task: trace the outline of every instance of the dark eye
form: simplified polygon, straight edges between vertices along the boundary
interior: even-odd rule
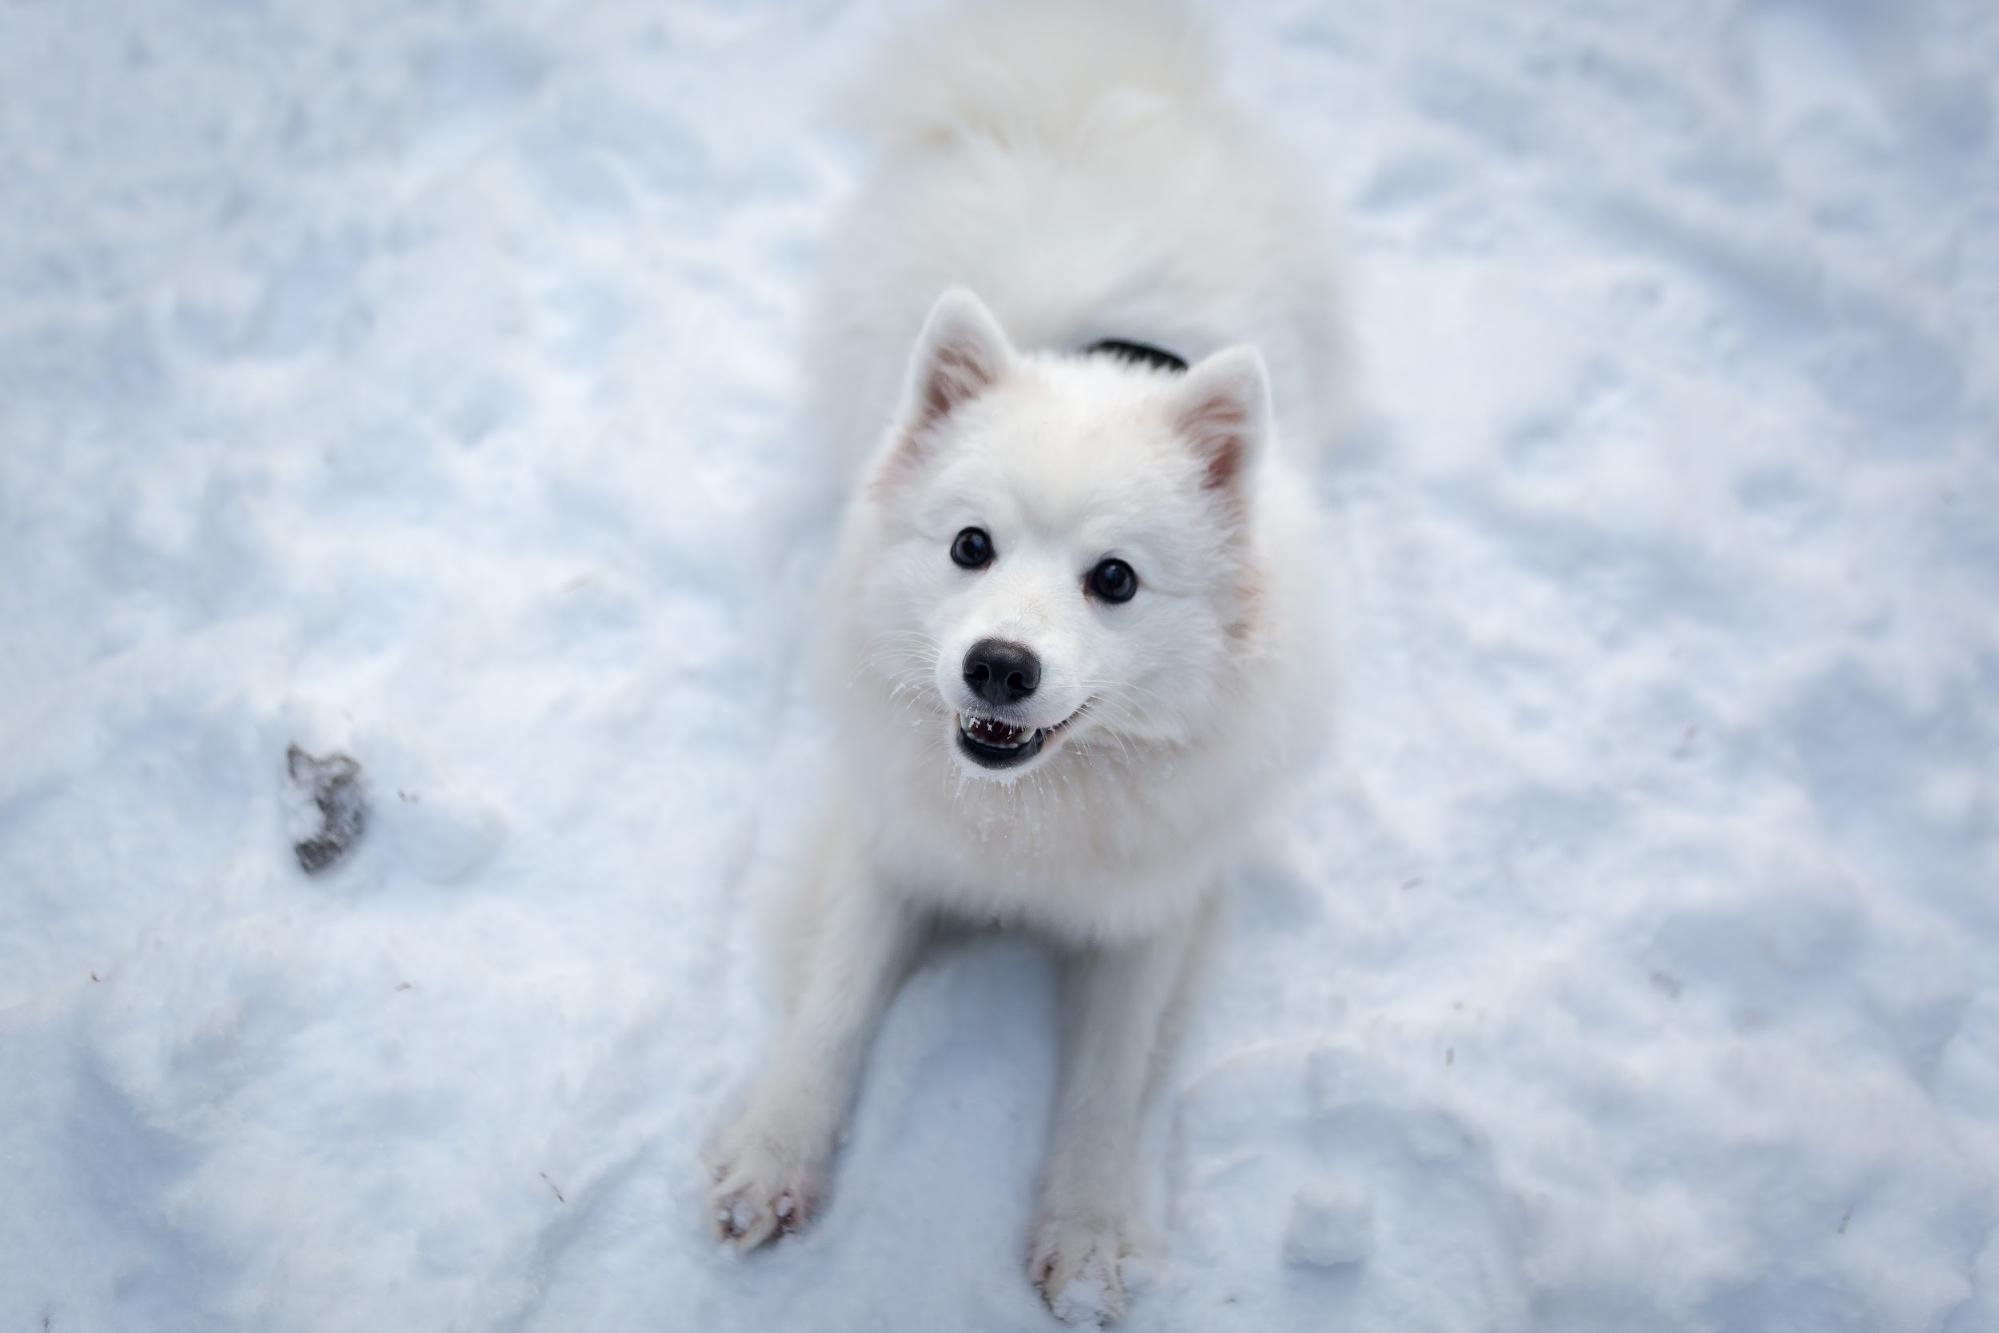
[[[990,537],[984,530],[974,527],[969,527],[960,531],[955,537],[951,547],[951,557],[956,564],[965,569],[982,569],[991,562],[994,554]]]
[[[1089,593],[1104,601],[1112,604],[1129,601],[1137,590],[1138,582],[1134,570],[1124,560],[1107,558],[1097,564],[1088,574],[1086,582]]]

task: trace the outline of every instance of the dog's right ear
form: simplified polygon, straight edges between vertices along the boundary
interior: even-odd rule
[[[906,438],[916,436],[1004,378],[1014,364],[1014,352],[1005,332],[981,300],[967,289],[954,287],[944,292],[932,308],[915,345],[910,370],[903,427]]]
[[[1261,357],[1251,346],[1239,345],[1214,353],[1190,368],[1178,388],[1180,401],[1177,425],[1197,453],[1204,489],[1239,497],[1241,479],[1266,443],[1271,415],[1268,373]]]

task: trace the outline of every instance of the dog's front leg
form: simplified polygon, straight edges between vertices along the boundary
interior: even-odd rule
[[[1139,1139],[1144,1103],[1162,1048],[1166,1018],[1187,967],[1191,943],[1205,912],[1139,944],[1081,950],[1066,959],[1063,985],[1064,1037],[1038,1221],[1031,1248],[1030,1275],[1054,1312],[1064,1320],[1108,1322],[1122,1315],[1123,1295],[1118,1262],[1137,1248],[1141,1200]]]
[[[833,1152],[878,1023],[903,975],[918,934],[917,914],[883,885],[850,838],[836,834],[823,843],[819,880],[808,886],[792,914],[793,962],[799,969],[775,1044],[741,1114],[706,1155],[715,1178],[713,1203],[717,1234],[748,1249],[805,1224],[818,1204]]]

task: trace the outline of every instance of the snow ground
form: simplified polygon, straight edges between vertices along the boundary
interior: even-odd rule
[[[744,1263],[708,1239],[695,1148],[748,1068],[766,1015],[752,902],[806,784],[783,762],[787,648],[825,535],[825,497],[800,484],[794,341],[815,241],[853,168],[821,113],[879,16],[829,5],[20,0],[0,12],[0,1328],[65,1330],[1042,1329],[1021,1251],[1052,1063],[1047,963],[1020,941],[974,940],[921,972],[889,1020],[828,1214],[811,1234]],[[1159,1253],[1136,1278],[1134,1330],[1994,1330],[1999,1320],[1999,266],[1998,11],[1981,0],[1340,2],[1216,8],[1234,82],[1298,144],[1340,216],[1369,409],[1322,484],[1338,518],[1345,737],[1246,879],[1160,1121]],[[349,864],[307,880],[285,845],[284,749],[291,740],[358,755],[376,795],[375,825]]]

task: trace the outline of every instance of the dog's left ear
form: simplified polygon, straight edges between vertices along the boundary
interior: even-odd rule
[[[928,430],[1008,375],[1015,363],[1015,351],[997,320],[975,294],[963,288],[950,288],[934,304],[917,339],[910,362],[902,412],[889,443],[875,466],[873,489],[883,495],[920,463],[934,437]]]
[[[993,315],[977,296],[965,288],[952,288],[943,293],[933,307],[916,342],[909,374],[905,431],[915,435],[998,382],[1010,371],[1015,358],[1009,339]]]
[[[1252,462],[1265,446],[1271,414],[1267,370],[1259,353],[1250,346],[1237,346],[1218,351],[1190,368],[1177,389],[1176,426],[1190,444],[1202,466],[1202,485],[1207,489],[1234,493]]]

